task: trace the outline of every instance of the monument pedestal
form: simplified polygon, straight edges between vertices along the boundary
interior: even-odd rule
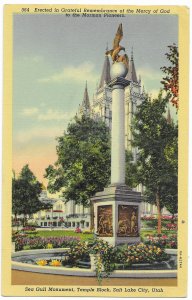
[[[112,185],[104,189],[104,191],[96,193],[91,199],[94,205],[94,227],[98,237],[106,241],[111,245],[115,246],[116,245],[125,243],[130,244],[140,242],[140,213],[141,193],[134,191],[130,189],[125,185]]]

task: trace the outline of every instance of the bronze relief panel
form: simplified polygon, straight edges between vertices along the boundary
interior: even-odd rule
[[[104,205],[102,206],[98,206],[98,211],[97,226],[97,230],[98,236],[103,237],[112,237],[113,235],[112,218],[112,205]]]
[[[118,208],[118,227],[117,236],[120,237],[135,237],[139,236],[138,225],[138,206],[126,205],[119,205]]]

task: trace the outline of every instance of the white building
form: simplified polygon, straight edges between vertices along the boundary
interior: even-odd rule
[[[90,208],[84,207],[81,205],[75,204],[73,200],[70,201],[66,203],[64,199],[58,199],[48,198],[46,191],[44,190],[41,195],[40,200],[44,202],[44,203],[48,203],[52,205],[52,208],[44,210],[41,210],[33,215],[33,220],[41,227],[58,227],[71,229],[75,229],[78,227],[82,229],[83,230],[88,230],[90,227]]]

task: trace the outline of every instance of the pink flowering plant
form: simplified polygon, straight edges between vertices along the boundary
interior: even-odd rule
[[[36,228],[32,226],[28,226],[24,227],[21,231],[23,233],[32,235],[36,235],[37,233]]]
[[[169,235],[171,236],[163,235],[148,235],[146,239],[145,240],[145,244],[148,245],[154,245],[163,248],[173,249],[177,249],[177,235]]]
[[[36,231],[36,228],[33,226],[25,226],[27,227],[23,227],[22,230],[23,231]]]

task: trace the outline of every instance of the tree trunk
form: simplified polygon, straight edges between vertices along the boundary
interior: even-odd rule
[[[17,213],[14,214],[15,217],[14,218],[15,224],[13,224],[17,226],[17,232],[18,230],[18,226],[19,228],[17,217]]]
[[[157,229],[157,233],[160,234],[161,234],[161,213],[160,200],[159,191],[157,191],[156,194],[156,198],[157,212],[158,222]]]
[[[27,218],[26,214],[24,214],[23,225],[23,227],[26,227],[27,225]]]
[[[93,203],[91,200],[90,205],[90,221],[91,219],[90,223],[91,221],[90,228],[91,231],[94,230],[94,210]]]

